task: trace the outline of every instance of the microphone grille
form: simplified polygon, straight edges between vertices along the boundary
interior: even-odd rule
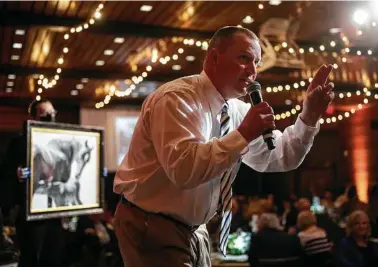
[[[260,91],[261,89],[261,85],[258,83],[260,82],[254,81],[248,85],[247,88],[247,92],[250,93],[254,91]]]

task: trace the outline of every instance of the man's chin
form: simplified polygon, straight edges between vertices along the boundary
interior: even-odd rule
[[[247,87],[246,86],[244,87],[239,90],[237,90],[237,93],[239,94],[239,98],[240,97],[247,95],[248,91],[247,93]]]

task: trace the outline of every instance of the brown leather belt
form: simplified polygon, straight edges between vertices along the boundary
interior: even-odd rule
[[[192,226],[185,224],[187,223],[181,222],[181,221],[163,213],[152,213],[144,210],[133,203],[129,201],[128,201],[122,194],[120,199],[122,204],[127,205],[130,207],[135,208],[142,212],[146,214],[150,214],[159,216],[171,221],[180,226],[185,227],[188,231],[192,232],[196,231],[199,227],[201,225],[196,225]]]

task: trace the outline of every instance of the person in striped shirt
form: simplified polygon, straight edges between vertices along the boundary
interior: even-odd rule
[[[297,220],[297,225],[300,231],[298,234],[302,246],[307,259],[308,265],[313,266],[326,266],[329,262],[332,257],[332,245],[329,241],[326,232],[321,228],[317,226],[316,216],[310,211],[303,211],[299,213]]]

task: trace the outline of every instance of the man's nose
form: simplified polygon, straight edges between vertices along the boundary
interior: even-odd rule
[[[246,70],[248,75],[248,77],[252,77],[253,80],[255,80],[257,74],[257,70],[255,64],[253,63],[254,64],[249,64]]]

